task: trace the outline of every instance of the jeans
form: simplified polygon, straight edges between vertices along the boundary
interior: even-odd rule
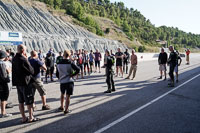
[[[110,90],[112,89],[110,88],[115,89],[115,87],[113,77],[113,73],[112,69],[107,69],[106,67],[106,82],[108,86],[108,90]]]

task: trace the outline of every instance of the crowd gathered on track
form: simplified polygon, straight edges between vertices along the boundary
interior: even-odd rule
[[[135,78],[137,69],[138,59],[134,49],[131,49],[131,55],[129,50],[122,51],[118,47],[116,54],[111,50],[105,50],[105,54],[100,53],[97,48],[94,52],[93,50],[88,51],[83,49],[75,50],[75,51],[66,49],[57,56],[51,47],[47,54],[43,54],[41,50],[37,51],[33,50],[28,58],[27,50],[25,45],[22,44],[17,46],[17,52],[15,53],[10,50],[12,49],[6,49],[6,51],[0,50],[0,91],[1,111],[0,118],[9,117],[13,115],[6,113],[6,108],[13,108],[12,103],[7,103],[11,89],[16,86],[19,105],[19,110],[21,114],[22,118],[22,123],[29,123],[38,121],[41,119],[34,117],[33,113],[36,106],[34,102],[35,91],[37,90],[41,97],[42,105],[42,110],[51,110],[50,106],[46,103],[46,91],[43,85],[43,82],[48,83],[53,82],[55,78],[58,78],[60,83],[60,90],[61,94],[60,99],[60,107],[56,110],[65,114],[70,113],[69,107],[70,103],[70,96],[73,95],[74,86],[74,82],[88,77],[89,76],[94,73],[103,73],[101,68],[105,68],[105,73],[106,81],[108,88],[104,93],[111,93],[116,91],[115,86],[114,80],[114,76],[122,78],[125,80],[131,79],[132,80]],[[169,46],[169,57],[164,48],[161,48],[161,51],[158,57],[158,62],[159,66],[160,76],[158,79],[162,79],[164,75],[164,80],[167,80],[167,66],[169,66],[169,82],[167,86],[174,87],[175,82],[179,82],[178,77],[178,68],[181,64],[182,60],[179,52],[174,50],[173,46]],[[189,66],[189,58],[190,52],[188,48],[186,51],[186,61]],[[26,116],[25,111],[25,105],[27,106],[28,112],[28,117]],[[129,75],[124,78],[123,75],[125,73]],[[174,76],[174,71],[176,74],[176,79]],[[103,64],[102,66],[99,64]]]

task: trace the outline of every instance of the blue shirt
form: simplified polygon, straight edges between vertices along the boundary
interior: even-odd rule
[[[30,63],[34,70],[34,76],[33,74],[34,78],[40,78],[41,77],[40,74],[40,69],[43,65],[44,63],[37,59],[33,59],[33,58],[29,60]]]

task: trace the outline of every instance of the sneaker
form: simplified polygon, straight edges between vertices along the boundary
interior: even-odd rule
[[[110,92],[112,91],[108,90],[103,93],[112,93]]]
[[[64,115],[69,114],[67,113],[71,113],[71,110],[68,109],[67,111],[64,111]]]
[[[46,106],[42,106],[42,110],[50,110],[50,106],[48,105],[44,105]]]
[[[168,86],[170,87],[174,87],[174,83],[169,83]]]
[[[13,115],[11,114],[5,114],[1,115],[1,118],[11,117]]]
[[[11,104],[6,104],[6,109],[11,108],[13,108],[13,105]]]
[[[135,78],[130,79],[133,80]]]
[[[36,105],[33,105],[33,111],[36,111],[37,109]]]
[[[161,76],[157,79],[162,79],[162,76]]]
[[[113,92],[117,90],[113,89],[110,91],[114,91]]]
[[[129,77],[124,78],[127,79],[129,79]]]
[[[63,112],[64,110],[64,108],[60,107],[56,110],[59,112]]]

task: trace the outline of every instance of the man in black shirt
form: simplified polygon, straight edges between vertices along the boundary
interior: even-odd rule
[[[114,57],[109,55],[111,54],[110,53],[107,49],[106,54],[106,58],[107,56],[106,61],[105,67],[106,69],[106,81],[108,86],[108,90],[103,93],[112,93],[110,92],[115,91],[115,87],[113,77],[113,69],[112,68],[114,64]]]
[[[45,59],[45,64],[47,68],[46,75],[45,74],[46,84],[47,82],[47,78],[49,74],[52,82],[53,80],[54,66],[54,58],[51,52],[50,52],[48,53],[47,54],[47,55]]]
[[[167,84],[171,87],[174,87],[174,74],[173,74],[175,67],[177,63],[177,54],[178,53],[174,52],[174,50],[173,46],[169,46],[169,48],[170,52],[171,52],[167,62],[168,62],[169,67],[170,71],[169,69],[169,74],[171,81],[171,83]]]
[[[118,48],[118,52],[115,54],[116,62],[116,78],[118,75],[118,70],[120,69],[122,79],[123,77],[122,64],[123,54],[120,50],[120,48]]]
[[[175,68],[174,71],[176,74],[176,83],[178,83],[178,68],[181,64],[182,60],[178,51],[176,51],[177,55],[177,63]]]
[[[161,48],[161,54],[160,52],[158,60],[160,73],[160,78],[157,79],[162,79],[162,76],[164,70],[165,79],[163,80],[166,80],[166,69],[167,71],[166,67],[167,61],[168,56],[166,52],[164,52],[164,48]]]
[[[128,65],[130,58],[130,53],[129,55],[128,50],[127,48],[125,52],[124,52],[123,65],[123,72],[125,72],[125,66],[126,68],[126,74],[128,74]]]
[[[16,86],[17,88],[17,92],[18,96],[19,106],[20,112],[22,116],[22,123],[24,123],[28,121],[30,122],[34,122],[39,120],[38,118],[34,118],[33,115],[33,111],[34,93],[34,87],[32,86],[32,82],[31,78],[34,73],[34,69],[33,68],[30,64],[27,59],[26,48],[24,45],[18,45],[17,49],[18,53],[16,55],[13,59],[12,66],[12,80],[13,86]],[[30,117],[26,117],[25,113],[24,104],[25,102],[28,108],[29,116]]]

